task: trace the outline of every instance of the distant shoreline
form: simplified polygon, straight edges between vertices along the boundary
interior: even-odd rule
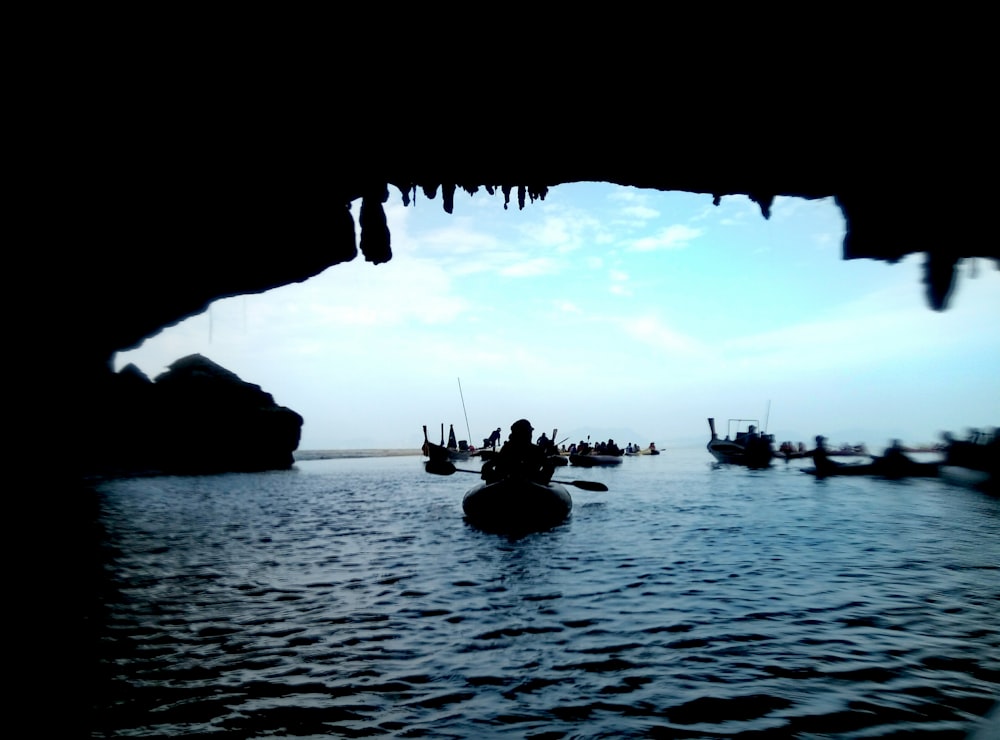
[[[293,452],[293,457],[296,462],[303,461],[333,459],[409,456],[422,456],[421,449],[346,449],[324,450],[297,450]]]

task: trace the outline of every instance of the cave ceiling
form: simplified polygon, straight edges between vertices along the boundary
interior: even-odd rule
[[[157,143],[137,142],[142,157],[83,158],[78,185],[92,194],[74,226],[92,237],[90,247],[75,250],[66,260],[64,287],[73,308],[67,319],[80,354],[107,365],[115,352],[130,349],[161,330],[203,310],[217,298],[258,292],[307,279],[334,265],[360,258],[376,266],[391,259],[392,243],[383,208],[390,199],[453,212],[455,193],[461,190],[478,197],[502,199],[507,208],[529,208],[557,185],[575,182],[602,182],[647,189],[701,193],[717,201],[729,195],[749,195],[767,219],[775,197],[833,198],[846,219],[842,259],[873,259],[894,263],[911,254],[923,254],[928,309],[947,310],[959,262],[969,258],[983,258],[991,268],[1000,267],[1000,250],[989,224],[993,218],[974,165],[991,161],[992,141],[973,132],[937,131],[920,141],[888,124],[765,127],[737,121],[723,137],[718,128],[605,119],[581,125],[568,118],[533,127],[531,136],[457,131],[366,138],[355,131],[317,148],[287,137],[262,148],[243,130],[196,131]],[[101,181],[87,181],[85,165],[101,166]]]

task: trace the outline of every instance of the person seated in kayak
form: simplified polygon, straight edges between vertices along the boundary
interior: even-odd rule
[[[551,439],[543,432],[536,443],[547,457],[559,455],[559,451],[554,440]]]
[[[495,458],[483,463],[481,477],[489,482],[511,477],[530,480],[545,484],[549,483],[555,467],[547,457],[544,450],[532,442],[532,427],[528,419],[520,419],[511,426],[511,433]]]
[[[824,466],[829,467],[833,464],[829,459],[825,444],[826,438],[820,434],[815,437],[816,446],[812,453],[814,464],[817,469]]]
[[[901,441],[897,439],[893,439],[881,458],[876,458],[874,462],[879,466],[893,471],[906,468],[914,462],[904,453]]]

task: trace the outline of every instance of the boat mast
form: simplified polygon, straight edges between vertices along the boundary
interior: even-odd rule
[[[473,437],[472,439],[471,431],[468,420],[467,413],[464,400],[464,396],[462,392],[460,378],[458,378],[458,384],[460,393],[460,397],[462,402],[463,408],[463,413],[465,417],[467,428],[468,438],[471,445]]]
[[[762,433],[766,433],[767,428],[768,426],[769,414],[771,402],[770,399],[767,404],[767,408],[766,412],[764,425]]]

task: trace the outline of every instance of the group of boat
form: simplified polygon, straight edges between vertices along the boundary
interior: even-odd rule
[[[463,510],[468,521],[482,530],[512,534],[548,529],[564,521],[572,510],[573,501],[566,486],[593,491],[607,491],[607,486],[602,483],[582,480],[568,481],[554,480],[542,481],[509,476],[496,480],[482,481],[468,489],[463,498]],[[561,448],[551,442],[540,445],[549,452],[545,459],[552,468],[569,465],[583,468],[619,466],[625,456],[660,455],[654,442],[645,448],[630,444],[623,451],[610,441],[592,448],[588,443]],[[473,448],[455,438],[452,424],[446,442],[442,423],[440,444],[429,441],[427,426],[423,427],[424,439],[422,447],[427,472],[448,476],[456,472],[480,474],[481,471],[461,469],[454,464],[479,458],[484,463],[499,454],[495,447]],[[554,429],[550,439],[555,441],[558,430]]]
[[[759,429],[759,421],[752,419],[730,419],[726,437],[718,437],[714,418],[708,418],[710,438],[706,448],[719,464],[744,466],[753,469],[768,468],[775,459],[811,458],[812,465],[801,470],[818,478],[838,476],[874,476],[892,479],[915,477],[938,477],[995,494],[999,477],[1000,442],[995,431],[991,434],[977,433],[966,440],[957,440],[946,434],[940,460],[916,461],[895,441],[881,456],[871,455],[856,448],[828,451],[823,436],[816,437],[816,447],[811,450],[775,451],[774,436]],[[517,533],[545,530],[560,523],[570,515],[573,502],[566,486],[595,491],[606,491],[608,486],[594,481],[537,480],[509,476],[494,480],[483,480],[469,488],[463,498],[463,510],[469,523],[487,531]],[[422,451],[428,459],[424,466],[427,472],[444,475],[460,472],[480,475],[481,471],[456,468],[455,463],[479,457],[485,461],[499,453],[494,449],[474,450],[455,442],[453,430],[446,445],[442,426],[441,445],[430,442],[425,425]],[[551,444],[548,460],[553,467],[567,464],[584,468],[620,465],[624,456],[660,453],[652,443],[648,449],[612,452],[590,449],[562,450]],[[865,456],[868,461],[840,462],[830,459],[836,455]]]
[[[863,445],[831,451],[826,449],[824,436],[818,435],[814,449],[791,449],[789,444],[776,451],[774,447],[774,436],[758,430],[759,421],[750,419],[730,419],[725,439],[718,436],[714,418],[709,418],[710,438],[706,448],[720,464],[740,465],[757,469],[769,467],[774,459],[811,458],[813,466],[802,468],[803,472],[819,478],[838,476],[873,476],[891,479],[918,477],[937,477],[989,492],[996,492],[1000,478],[1000,440],[995,432],[986,434],[975,429],[967,440],[956,440],[949,434],[944,435],[945,443],[927,451],[939,453],[938,459],[925,461],[912,458],[896,440],[880,455],[871,455]],[[836,456],[866,457],[866,461],[841,462],[831,459]]]
[[[659,455],[661,452],[653,441],[645,448],[630,444],[623,450],[614,445],[613,440],[609,440],[610,444],[591,446],[586,442],[559,447],[554,443],[550,443],[547,448],[555,466],[573,465],[580,467],[595,467],[619,465],[625,456]],[[464,440],[457,440],[453,425],[450,426],[446,444],[443,425],[441,424],[441,441],[437,444],[430,442],[426,426],[423,427],[424,441],[421,450],[425,457],[454,462],[461,462],[476,458],[486,461],[493,458],[499,451],[494,447],[474,448]],[[559,429],[554,429],[550,439],[555,440]]]

